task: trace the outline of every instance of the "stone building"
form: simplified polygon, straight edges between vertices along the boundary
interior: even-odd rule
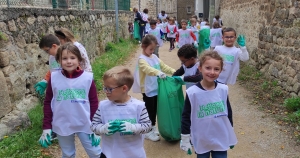
[[[195,14],[195,0],[178,0],[177,3],[177,18],[178,22],[182,20],[182,19],[186,19],[186,20],[190,19],[191,16]]]
[[[220,13],[224,26],[236,28],[237,34],[244,34],[246,37],[246,43],[251,59],[250,63],[263,72],[272,80],[277,80],[279,85],[293,96],[300,95],[300,41],[299,37],[300,29],[300,1],[296,0],[232,0],[228,1],[220,1]]]
[[[161,11],[164,10],[168,16],[177,16],[177,0],[131,0],[131,8],[135,8],[134,7],[138,8],[139,11],[144,11],[142,10],[146,8],[150,11],[149,12],[148,14],[150,18],[151,17],[156,18]]]

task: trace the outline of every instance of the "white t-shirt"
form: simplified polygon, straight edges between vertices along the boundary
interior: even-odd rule
[[[218,28],[214,29],[210,29],[210,33],[211,47],[215,47],[219,45],[222,45],[223,40],[222,39],[222,28]]]
[[[158,18],[162,20],[167,18],[167,14],[166,13],[163,17],[161,13],[159,13]]]

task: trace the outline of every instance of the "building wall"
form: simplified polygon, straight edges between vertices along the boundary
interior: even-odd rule
[[[295,0],[233,0],[229,1],[221,1],[220,4],[221,17],[225,26],[235,28],[238,34],[242,34],[246,35],[246,44],[251,57],[250,63],[263,72],[272,80],[278,80],[278,84],[292,95],[296,95],[300,96],[300,42],[299,38],[300,28],[300,2]]]
[[[195,14],[195,0],[178,0],[177,3],[177,9],[178,21],[181,21],[183,19],[189,20],[191,16]],[[187,8],[189,7],[191,8],[190,13],[187,12]]]

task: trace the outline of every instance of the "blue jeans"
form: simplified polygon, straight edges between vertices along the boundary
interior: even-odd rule
[[[212,157],[213,158],[227,158],[227,151],[212,151],[202,154],[197,154],[197,158],[210,158],[210,152]]]
[[[140,26],[140,30],[139,34],[140,32],[140,36],[141,42],[145,34],[145,25],[147,24],[143,24],[143,26]]]
[[[62,158],[75,158],[75,150],[76,152],[75,145],[75,132],[74,134],[67,136],[61,136],[57,134],[58,141],[62,151]],[[100,145],[96,147],[92,146],[92,140],[89,139],[89,134],[88,134],[81,132],[76,133],[76,134],[80,140],[82,145],[84,148],[89,157],[90,158],[99,158],[101,154],[101,150]]]

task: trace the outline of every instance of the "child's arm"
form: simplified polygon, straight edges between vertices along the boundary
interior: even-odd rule
[[[180,41],[179,40],[179,35],[180,37],[179,32],[177,32],[176,37],[176,42]]]
[[[139,124],[135,124],[137,128],[137,132],[135,133],[144,134],[148,133],[151,129],[152,128],[150,119],[149,118],[149,117],[146,107],[144,106],[143,110],[142,110],[140,115]]]
[[[193,39],[195,41],[196,41],[196,37],[192,31],[191,30],[190,35]]]
[[[201,74],[197,68],[196,74],[194,75],[188,76],[184,76],[183,81],[188,82],[198,82],[202,80],[203,79],[202,72]]]
[[[49,81],[51,76],[51,72],[52,71],[48,70],[44,78],[48,83]]]
[[[183,67],[182,65],[179,69],[174,72],[172,76],[182,76],[185,72]]]
[[[43,113],[44,113],[43,124],[43,129],[52,129],[52,123],[53,113],[51,107],[51,101],[53,97],[53,94],[51,82],[51,78],[49,78],[48,85],[46,90],[46,94],[44,102]]]
[[[159,59],[160,65],[162,72],[164,72],[169,74],[173,74],[175,71],[176,70],[172,68],[165,64],[164,63],[163,61]]]
[[[240,49],[238,53],[239,53],[239,58],[241,61],[245,61],[249,60],[249,54],[247,50],[246,46],[242,47],[240,47]]]
[[[190,134],[191,120],[190,121],[191,111],[191,106],[190,101],[188,95],[186,95],[185,103],[184,108],[182,114],[181,129],[181,134]]]
[[[228,96],[227,97],[227,106],[228,114],[228,118],[233,128],[233,124],[232,111],[231,104],[230,104]]]
[[[102,122],[100,110],[100,105],[99,107],[94,114],[93,118],[92,119],[91,125],[90,127],[91,129],[94,133],[100,135],[98,134],[102,134],[98,129],[97,131],[97,127],[101,127],[104,126],[104,123]]]
[[[169,31],[168,26],[166,26],[166,29],[167,33],[170,33],[170,29]]]
[[[175,25],[174,32],[175,34],[177,31],[177,27]]]
[[[138,63],[139,65],[139,67],[143,73],[144,72],[146,75],[151,76],[158,76],[161,71],[157,70],[158,69],[153,68],[143,59],[139,59]]]
[[[92,81],[91,86],[89,91],[89,95],[90,109],[90,120],[92,121],[94,115],[98,108],[98,102],[99,104],[97,93],[97,91],[94,81]]]

